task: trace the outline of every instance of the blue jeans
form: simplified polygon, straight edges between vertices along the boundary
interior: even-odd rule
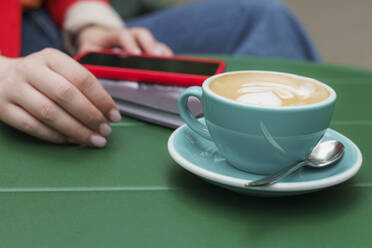
[[[34,52],[40,51],[44,48],[55,48],[65,52],[63,41],[61,33],[45,9],[39,9],[35,10],[28,11],[23,15],[22,26],[22,34],[21,55],[24,56],[28,55]]]
[[[156,39],[166,44],[176,53],[217,53],[237,55],[244,55],[282,58],[299,60],[320,61],[319,56],[310,39],[298,21],[286,6],[274,0],[216,0],[182,5],[131,19],[125,21],[128,27],[141,26],[148,28],[152,32]],[[32,52],[37,51],[45,47],[53,47],[64,51],[60,33],[43,8],[26,13],[23,20],[22,41],[22,55],[26,55]]]

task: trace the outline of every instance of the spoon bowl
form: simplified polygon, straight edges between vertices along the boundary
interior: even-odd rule
[[[263,186],[273,184],[281,178],[286,176],[292,173],[300,168],[304,166],[308,166],[316,168],[320,168],[325,167],[336,162],[343,156],[344,152],[344,146],[341,142],[334,140],[330,140],[319,143],[314,148],[307,158],[286,168],[285,168],[277,173],[270,175],[258,180],[250,182],[246,184],[247,187],[256,186]]]
[[[344,152],[344,147],[342,143],[338,141],[332,140],[328,141],[326,141],[321,143],[316,146],[306,160],[308,160],[309,163],[307,165],[312,167],[316,167],[317,168],[326,166],[333,163],[342,157],[342,156]]]

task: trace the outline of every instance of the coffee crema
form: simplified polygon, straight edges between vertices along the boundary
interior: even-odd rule
[[[326,100],[331,95],[327,88],[309,78],[291,76],[289,75],[264,72],[266,73],[243,73],[229,74],[218,77],[209,83],[209,88],[215,93],[219,95],[246,105],[273,106],[297,106],[313,104]]]

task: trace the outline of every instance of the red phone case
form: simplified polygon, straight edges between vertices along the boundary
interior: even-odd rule
[[[153,71],[149,70],[133,69],[102,66],[83,64],[83,66],[93,73],[97,77],[113,79],[133,81],[153,83],[157,83],[180,86],[201,86],[204,81],[210,76],[206,75],[200,75],[177,73]],[[224,61],[216,59],[210,59],[195,57],[177,56],[167,57],[163,57],[148,55],[147,54],[135,55],[123,52],[119,52],[110,50],[103,50],[99,53],[113,54],[126,55],[144,57],[156,58],[165,59],[170,58],[173,60],[177,60],[201,62],[212,63],[218,64],[218,67],[215,73],[216,74],[220,73],[224,71],[226,66]],[[88,51],[77,55],[73,58],[77,61],[89,53],[94,51]],[[93,52],[97,53],[97,51]]]

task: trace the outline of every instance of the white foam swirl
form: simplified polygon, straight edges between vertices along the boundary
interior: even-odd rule
[[[253,104],[271,106],[279,106],[282,104],[282,100],[291,99],[298,97],[304,99],[309,98],[311,94],[315,91],[315,87],[310,83],[305,83],[296,88],[292,86],[278,83],[266,82],[258,82],[252,83],[242,84],[243,87],[238,90],[238,93],[244,94],[238,97],[237,101],[245,104]]]
[[[243,104],[251,105],[252,104],[256,105],[273,106],[280,106],[282,103],[281,99],[275,95],[272,91],[268,92],[259,92],[251,94],[245,94],[237,98],[237,101]]]

